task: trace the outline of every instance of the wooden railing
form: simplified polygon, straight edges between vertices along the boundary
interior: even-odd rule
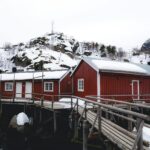
[[[83,98],[75,96],[67,95],[53,95],[37,93],[32,93],[32,100],[31,100],[33,104],[36,104],[36,101],[39,101],[38,105],[42,107],[44,107],[45,102],[50,102],[46,99],[51,99],[51,103],[50,104],[48,103],[47,107],[49,107],[49,109],[53,110],[55,109],[54,105],[56,101],[57,103],[59,99],[64,98],[68,98],[71,100],[67,103],[70,103],[71,113],[72,116],[75,113],[80,115],[79,119],[78,117],[77,126],[82,119],[83,118],[91,123],[92,127],[91,128],[90,135],[92,132],[93,128],[97,127],[99,133],[101,133],[103,128],[104,128],[104,124],[109,123],[107,124],[111,123],[111,126],[117,129],[118,133],[122,132],[127,137],[134,139],[133,141],[132,150],[136,149],[141,150],[144,148],[143,143],[142,132],[143,126],[146,122],[150,122],[150,116],[145,114],[139,113],[132,110],[132,107],[136,107],[146,109],[150,109],[150,106],[142,104],[133,103],[120,101],[112,99],[106,99],[98,97],[90,96],[86,97],[88,98]],[[109,113],[113,115],[123,119],[128,120],[129,125],[131,130],[128,131],[124,129],[116,124],[106,121],[108,120],[107,116],[105,119],[101,112]],[[131,128],[130,124],[131,125],[132,123],[136,124],[137,133],[132,135]],[[125,109],[117,107],[112,104],[124,104],[128,106],[128,109]],[[84,101],[84,105],[80,106],[80,101]],[[98,103],[97,100],[101,100]]]

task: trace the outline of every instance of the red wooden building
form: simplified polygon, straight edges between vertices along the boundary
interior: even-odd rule
[[[130,63],[126,62],[111,61],[105,60],[86,58],[85,58],[81,60],[72,73],[72,78],[74,87],[73,90],[74,95],[82,97],[84,97],[88,95],[92,95],[99,96],[106,98],[114,98],[122,100],[135,100],[139,99],[150,98],[150,96],[148,97],[150,93],[150,66],[146,65]]]
[[[58,97],[51,97],[54,95],[66,94],[70,94],[73,92],[69,89],[71,89],[71,79],[68,70],[55,70],[57,71],[53,71],[33,72],[26,72],[14,73],[10,73],[0,74],[0,90],[1,96],[3,99],[20,98],[33,98],[37,99],[41,98],[41,94],[52,95],[50,96],[45,96],[44,99],[51,100],[54,98],[54,100],[58,99]]]

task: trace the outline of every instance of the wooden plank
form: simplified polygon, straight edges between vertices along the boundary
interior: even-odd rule
[[[110,140],[114,143],[116,143],[118,146],[119,147],[123,149],[129,149],[131,150],[133,146],[134,141],[136,137],[136,135],[135,134],[128,131],[108,120],[104,118],[103,117],[101,122],[102,128],[102,133]],[[97,115],[96,113],[91,111],[92,110],[88,110],[87,113],[87,119],[89,122],[89,123],[93,124],[96,116]],[[79,113],[82,114],[83,112],[83,108],[81,107],[77,108],[79,109]],[[94,126],[94,127],[98,129],[98,120],[97,120]],[[143,146],[145,150],[148,148],[144,146]],[[116,140],[117,142],[114,141]]]
[[[128,137],[124,135],[120,132],[119,133],[116,129],[115,132],[112,127],[109,126],[111,125],[109,125],[105,123],[105,125],[102,121],[102,133],[104,129],[105,130],[110,131],[107,133],[109,134],[107,135],[112,134],[114,138],[115,135],[115,138],[118,138],[120,142],[126,145],[127,145],[128,149],[130,147],[131,148],[133,144],[134,139],[133,141],[132,139],[132,142],[126,139],[127,137],[128,139]],[[90,118],[89,118],[89,114],[87,117],[89,119],[91,119],[91,123],[92,122],[94,121]],[[97,125],[94,126],[97,128],[98,128],[98,122]]]
[[[121,139],[130,145],[134,146],[133,145],[134,139],[131,138],[119,131],[115,129],[108,124],[103,122],[102,126],[105,128],[106,126],[108,129],[108,131],[109,129],[111,133],[115,133],[113,134],[119,137],[121,138],[119,139]]]
[[[102,121],[102,133],[103,131],[106,127],[108,131],[109,129],[109,132],[118,137],[123,141],[124,141],[130,145],[134,146],[133,145],[134,139],[131,138],[124,134],[120,132],[116,129],[110,126],[109,124],[105,123]],[[98,124],[99,123],[95,124],[95,127],[98,128]],[[92,123],[92,120],[91,121]]]

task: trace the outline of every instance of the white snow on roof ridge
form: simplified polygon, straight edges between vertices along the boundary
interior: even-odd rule
[[[122,72],[137,73],[150,75],[150,66],[146,65],[133,63],[127,62],[114,61],[108,60],[97,59],[93,58],[95,59],[89,58],[84,58],[83,60],[89,64],[91,66],[97,71],[101,70],[106,71]]]
[[[38,80],[43,78],[44,79],[60,79],[69,71],[67,70],[58,70],[56,71],[45,71],[41,72],[43,71],[37,72],[24,72],[14,73],[16,74],[12,73],[8,73],[2,74],[1,73],[0,78],[2,81],[11,80],[30,80],[34,79]]]

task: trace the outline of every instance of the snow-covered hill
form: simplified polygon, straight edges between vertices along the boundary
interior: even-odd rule
[[[44,69],[48,70],[49,69],[57,69],[74,67],[77,63],[77,62],[74,58],[74,54],[78,47],[78,43],[75,39],[71,38],[68,38],[61,33],[57,33],[53,34],[47,34],[41,37],[35,38],[26,43],[20,43],[16,45],[7,45],[3,48],[0,49],[0,70],[5,71],[7,70],[10,71],[13,69],[11,68],[16,66],[18,70],[29,70],[34,69],[39,70]]]
[[[51,34],[46,34],[43,36],[32,39],[29,42],[25,43],[20,43],[16,45],[12,45],[8,43],[2,48],[0,50],[0,70],[3,71],[12,71],[12,68],[15,67],[19,70],[25,71],[28,70],[39,70],[43,69],[48,70],[52,70],[64,68],[68,68],[75,67],[79,60],[83,57],[94,57],[98,58],[116,60],[125,61],[129,61],[137,63],[142,63],[147,64],[150,60],[149,56],[144,54],[132,55],[128,56],[122,51],[115,51],[117,50],[115,46],[106,46],[102,44],[99,44],[95,42],[80,42],[76,40],[72,37],[67,36],[62,33],[53,33]]]

